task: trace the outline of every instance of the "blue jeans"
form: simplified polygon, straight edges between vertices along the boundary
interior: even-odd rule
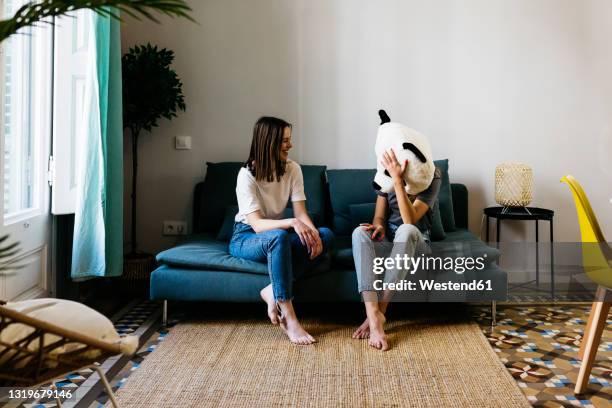
[[[306,268],[314,266],[331,247],[334,237],[332,231],[327,228],[318,228],[323,245],[323,253],[313,260],[310,260],[307,247],[303,245],[296,233],[281,229],[276,229],[257,233],[248,225],[238,221],[234,226],[233,234],[229,246],[229,251],[232,256],[258,262],[267,262],[275,300],[280,301],[289,300],[293,298],[292,290],[293,282],[296,277],[294,271],[300,273]]]

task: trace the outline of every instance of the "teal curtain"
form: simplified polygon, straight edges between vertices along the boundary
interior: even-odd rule
[[[97,14],[93,14],[90,48],[91,69],[88,76],[85,94],[84,114],[77,149],[77,201],[76,205],[71,275],[73,279],[80,280],[96,277],[109,277],[121,275],[123,262],[123,140],[120,24],[117,20]]]

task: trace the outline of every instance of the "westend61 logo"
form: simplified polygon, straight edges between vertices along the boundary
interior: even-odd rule
[[[487,255],[480,257],[437,257],[421,255],[416,257],[412,257],[405,254],[398,254],[394,257],[374,257],[372,269],[373,273],[379,275],[385,272],[385,270],[393,269],[399,271],[409,271],[412,275],[418,270],[422,270],[453,271],[458,274],[462,274],[466,271],[476,270],[479,271],[485,269],[485,259]]]
[[[381,280],[375,280],[372,285],[373,289],[377,291],[418,291],[416,290],[426,291],[493,291],[492,283],[490,279],[486,280],[481,279],[464,282],[455,282],[451,281],[441,282],[437,282],[431,279],[429,280],[418,280],[418,286],[416,282],[403,279],[398,282],[384,282]]]

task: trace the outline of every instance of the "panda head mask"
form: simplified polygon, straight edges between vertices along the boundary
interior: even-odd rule
[[[379,110],[381,124],[378,130],[375,147],[375,151],[377,159],[377,171],[372,184],[375,190],[385,193],[393,191],[393,181],[388,172],[381,163],[384,152],[392,149],[401,165],[408,159],[408,165],[403,177],[406,192],[410,195],[416,195],[428,188],[434,177],[435,167],[429,142],[425,136],[399,123],[392,122],[384,110]]]

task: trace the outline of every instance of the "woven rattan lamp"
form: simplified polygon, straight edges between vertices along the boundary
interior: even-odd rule
[[[495,199],[498,204],[504,207],[504,212],[513,207],[523,207],[528,214],[529,212],[527,207],[531,202],[533,198],[533,172],[531,167],[523,163],[515,162],[505,162],[498,165],[495,172]]]

